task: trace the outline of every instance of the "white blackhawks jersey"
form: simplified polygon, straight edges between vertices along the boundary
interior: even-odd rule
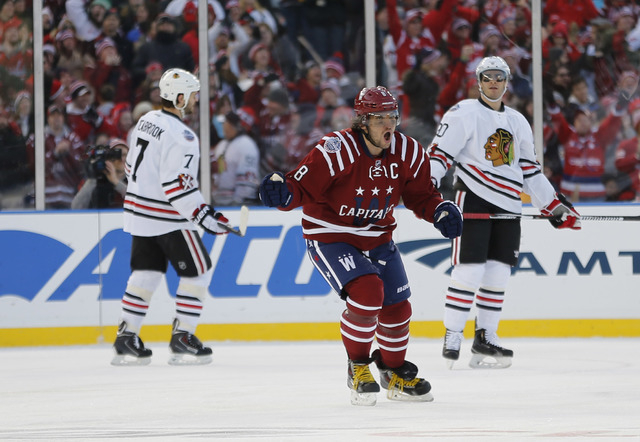
[[[433,141],[428,150],[430,158],[431,172],[438,186],[449,168],[455,163],[454,178],[463,182],[473,193],[510,213],[522,213],[521,192],[530,195],[534,206],[540,209],[548,205],[555,197],[555,190],[542,172],[540,163],[536,160],[533,136],[530,125],[523,115],[508,106],[496,112],[478,99],[466,99],[453,106],[444,114]]]
[[[196,229],[195,225],[190,221],[195,210],[206,203],[200,191],[197,178],[199,167],[200,149],[198,137],[180,118],[161,109],[149,112],[140,118],[131,134],[129,149],[125,166],[128,182],[128,186],[124,204],[124,231],[137,236],[155,236],[182,229]]]

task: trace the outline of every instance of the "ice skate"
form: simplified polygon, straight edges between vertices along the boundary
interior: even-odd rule
[[[376,350],[373,355],[380,374],[380,383],[382,387],[387,390],[387,398],[391,400],[404,401],[411,401],[430,402],[434,400],[433,395],[430,393],[431,387],[430,383],[424,379],[416,377],[419,370],[416,365],[406,360],[401,367],[395,368],[389,368],[382,363],[379,350]]]
[[[459,355],[462,339],[463,341],[463,333],[454,331],[447,329],[446,332],[442,353],[443,358],[445,358],[448,369],[452,369],[454,362],[459,359]]]
[[[484,329],[480,329],[475,331],[475,339],[471,350],[473,354],[472,358],[469,364],[470,368],[506,368],[510,367],[512,363],[513,351],[505,348],[501,347],[496,332],[488,332]]]
[[[349,360],[348,365],[348,374],[347,385],[351,391],[351,404],[362,406],[374,406],[377,401],[377,394],[380,390],[380,386],[376,382],[369,368],[370,361],[355,361]]]
[[[212,349],[204,346],[200,340],[193,334],[186,331],[178,330],[179,321],[174,319],[172,336],[169,344],[171,355],[168,361],[169,365],[204,365],[212,362]]]
[[[144,346],[144,344],[137,334],[132,332],[126,331],[126,323],[122,322],[119,326],[118,334],[113,346],[116,354],[111,361],[111,365],[117,366],[134,365],[148,365],[151,361],[152,351]]]

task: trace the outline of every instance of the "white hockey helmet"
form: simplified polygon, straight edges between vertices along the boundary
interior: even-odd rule
[[[508,81],[511,78],[510,69],[508,65],[502,57],[496,56],[490,56],[482,59],[476,68],[476,77],[479,83],[481,80],[481,76],[485,71],[495,70],[502,71],[505,75]]]
[[[184,100],[185,106],[189,99],[191,94],[199,92],[200,88],[200,83],[197,77],[188,71],[178,68],[170,68],[164,72],[159,82],[160,94],[161,98],[165,99],[173,103],[174,106],[179,109],[176,103],[177,98],[180,94],[184,94]]]

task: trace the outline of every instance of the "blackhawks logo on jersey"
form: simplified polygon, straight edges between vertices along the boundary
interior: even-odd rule
[[[185,191],[189,190],[195,187],[196,183],[196,180],[191,176],[187,174],[180,174],[178,177],[180,187]]]
[[[512,164],[514,159],[514,144],[513,135],[505,129],[498,128],[495,133],[488,137],[487,141],[484,146],[485,152],[485,159],[492,161],[493,166],[508,165]]]

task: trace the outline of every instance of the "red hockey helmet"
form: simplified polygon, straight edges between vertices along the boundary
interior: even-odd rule
[[[367,88],[363,88],[355,99],[354,102],[354,110],[357,116],[367,115],[371,113],[378,113],[392,111],[399,109],[397,101],[391,93],[384,86],[376,86],[378,87]]]

